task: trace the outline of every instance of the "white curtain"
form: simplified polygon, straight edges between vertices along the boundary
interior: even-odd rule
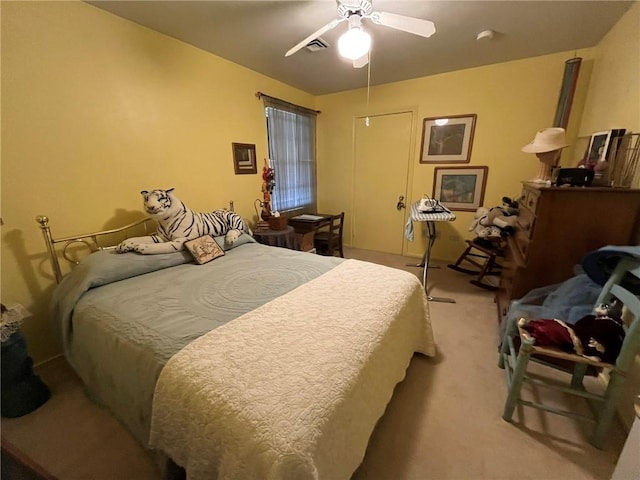
[[[315,210],[316,200],[315,128],[316,124],[316,112],[282,102],[276,105],[266,106],[269,152],[270,162],[275,171],[275,185],[272,195],[272,209],[281,212],[296,210]]]

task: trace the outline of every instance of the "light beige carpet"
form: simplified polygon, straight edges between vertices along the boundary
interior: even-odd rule
[[[617,423],[607,438],[604,450],[597,450],[588,443],[590,425],[530,409],[517,410],[512,423],[504,422],[501,417],[505,395],[504,372],[497,367],[497,315],[492,293],[469,284],[470,276],[448,269],[445,263],[433,262],[443,268],[429,270],[430,294],[455,298],[456,304],[430,302],[430,308],[438,353],[435,358],[415,356],[402,383],[398,385],[392,400],[373,433],[364,461],[354,475],[354,479],[424,480],[527,479],[538,480],[609,479],[627,435]],[[84,394],[81,384],[63,359],[58,359],[39,367],[37,371],[54,392],[50,401],[37,410],[19,419],[2,419],[2,434],[31,458],[61,479],[114,479],[158,480],[160,475],[153,461],[120,424],[105,410],[92,403]],[[421,276],[420,268],[405,266],[417,259],[352,249],[347,249],[346,256],[405,269]],[[557,397],[558,405],[567,401]]]

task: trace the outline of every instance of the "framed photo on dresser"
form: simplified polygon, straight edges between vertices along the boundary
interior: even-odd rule
[[[624,135],[626,130],[624,129],[613,129],[613,130],[598,132],[592,134],[589,143],[586,161],[587,164],[595,164],[598,162],[603,162],[610,159],[610,152],[617,150],[618,143]]]

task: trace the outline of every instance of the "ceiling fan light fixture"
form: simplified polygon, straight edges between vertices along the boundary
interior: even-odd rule
[[[353,60],[360,58],[367,54],[371,46],[371,38],[369,34],[360,27],[354,27],[356,28],[351,28],[340,37],[338,41],[338,48],[340,55],[348,59]]]
[[[368,19],[375,24],[409,33],[427,38],[433,35],[436,31],[434,23],[428,20],[385,12],[373,12],[370,0],[336,0],[338,17],[334,19],[307,37],[285,53],[287,58],[306,46],[312,41],[332,29],[344,21],[348,21],[348,30],[338,39],[338,48],[340,55],[352,61],[354,68],[360,68],[367,64],[372,41],[370,35],[362,29],[362,19]]]

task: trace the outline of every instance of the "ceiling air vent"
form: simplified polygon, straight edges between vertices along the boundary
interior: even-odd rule
[[[308,50],[314,52],[328,48],[328,44],[322,39],[318,37],[307,44],[306,47]]]

